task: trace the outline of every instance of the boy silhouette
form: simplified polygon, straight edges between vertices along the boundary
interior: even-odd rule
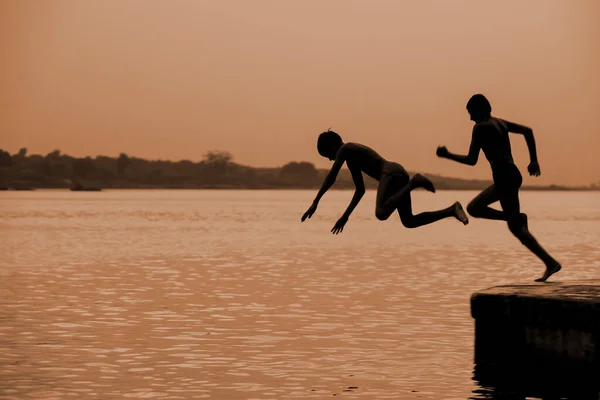
[[[465,225],[468,224],[468,218],[460,203],[456,202],[452,205],[442,210],[421,213],[414,215],[412,211],[410,192],[415,189],[422,188],[431,192],[435,192],[434,186],[430,180],[420,174],[415,174],[411,179],[407,172],[400,164],[386,160],[374,150],[364,145],[356,143],[344,143],[341,138],[336,132],[329,130],[318,135],[317,148],[320,155],[334,162],[317,195],[309,209],[302,215],[301,222],[311,217],[315,212],[322,197],[334,183],[339,172],[345,162],[348,166],[355,186],[355,192],[349,205],[346,210],[330,231],[334,234],[341,233],[351,214],[365,193],[362,172],[379,182],[376,201],[376,217],[380,220],[387,220],[392,213],[397,210],[403,225],[408,228],[414,228],[432,223],[445,218],[454,217]]]
[[[493,184],[478,195],[467,206],[468,213],[475,218],[481,218],[506,221],[510,230],[520,241],[524,245],[544,262],[546,269],[542,277],[535,280],[539,282],[544,282],[552,275],[561,270],[561,265],[545,251],[528,230],[527,215],[520,212],[520,207],[518,191],[522,183],[522,176],[513,159],[509,137],[509,132],[521,134],[525,137],[530,157],[530,163],[528,167],[529,174],[538,177],[541,173],[537,159],[536,148],[533,132],[531,128],[491,116],[491,105],[485,96],[481,94],[475,94],[469,100],[466,107],[471,119],[475,123],[468,155],[457,155],[449,152],[445,146],[438,147],[436,154],[440,157],[473,166],[477,163],[480,150],[482,150],[492,169]],[[497,201],[501,202],[502,212],[488,206]]]

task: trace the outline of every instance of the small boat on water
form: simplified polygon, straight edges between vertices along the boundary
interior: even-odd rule
[[[103,189],[96,187],[85,187],[78,182],[77,182],[69,189],[72,191],[91,191],[95,192],[100,191]]]
[[[89,191],[87,192],[94,191],[100,191],[103,189],[95,187],[90,187],[88,188],[72,188],[69,190],[74,191]]]

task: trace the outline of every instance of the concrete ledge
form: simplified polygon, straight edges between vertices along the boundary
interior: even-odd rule
[[[471,298],[471,313],[475,321],[475,374],[480,383],[499,384],[517,384],[525,391],[531,390],[536,393],[541,389],[551,390],[551,394],[565,393],[575,390],[599,394],[600,390],[600,281],[574,281],[566,283],[545,283],[526,285],[510,285],[494,287],[473,294]]]

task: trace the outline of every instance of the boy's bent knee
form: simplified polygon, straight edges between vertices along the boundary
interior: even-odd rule
[[[508,227],[511,232],[512,233],[516,236],[517,236],[522,232],[524,227],[523,224],[518,221],[513,219],[508,221],[507,222]]]
[[[470,202],[467,206],[467,211],[472,217],[477,218],[481,215],[480,207],[475,203],[474,202]]]
[[[401,215],[401,221],[404,227],[409,228],[416,228],[418,225],[415,220],[414,216],[406,217],[402,217]]]

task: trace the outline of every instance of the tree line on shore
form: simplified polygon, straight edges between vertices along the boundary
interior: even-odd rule
[[[234,162],[231,154],[225,151],[211,151],[206,153],[202,160],[195,162],[188,160],[173,161],[163,160],[149,160],[130,156],[122,152],[118,157],[99,156],[95,157],[74,157],[55,150],[45,155],[29,154],[26,148],[22,148],[15,155],[0,149],[0,188],[7,189],[40,188],[67,188],[91,186],[101,188],[167,188],[244,189],[310,189],[318,188],[328,171],[323,169],[318,169],[310,162],[289,162],[281,167],[261,168],[246,166]],[[426,174],[434,183],[438,189],[471,190],[481,189],[489,185],[490,181],[478,180],[466,180]],[[342,169],[334,188],[347,189],[354,187],[349,172]],[[375,189],[377,182],[365,176],[365,186]],[[567,189],[552,185],[544,189]],[[590,187],[577,189],[598,189],[592,184]]]

